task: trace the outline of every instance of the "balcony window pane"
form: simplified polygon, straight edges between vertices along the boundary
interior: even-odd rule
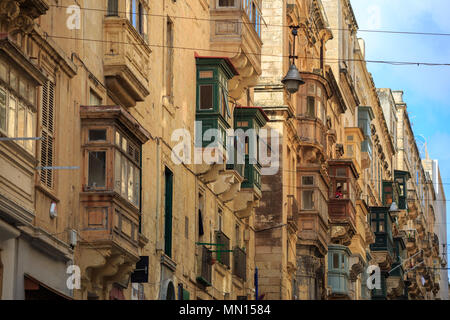
[[[126,159],[123,155],[122,157],[121,166],[121,173],[122,171],[121,178],[121,193],[123,197],[127,198],[127,170]]]
[[[302,201],[304,211],[305,210],[313,210],[314,208],[314,204],[313,197],[314,191],[312,190],[304,190],[302,194],[303,194]]]
[[[306,176],[302,177],[302,185],[305,186],[313,186],[314,184],[314,177],[312,176]]]
[[[127,184],[128,190],[127,199],[131,202],[133,203],[134,201],[133,193],[134,189],[134,168],[130,162],[129,161],[125,161],[127,162],[128,177]]]
[[[333,269],[339,269],[339,254],[335,253],[333,255]]]
[[[5,63],[1,62],[0,63],[0,79],[7,83],[8,83],[7,74],[8,76],[8,69]]]
[[[24,79],[20,79],[19,84],[19,92],[21,96],[27,98],[28,96],[28,94],[26,88],[26,83],[22,80]]]
[[[307,99],[307,116],[311,117],[315,117],[315,98],[311,96],[308,96]]]
[[[17,86],[18,81],[16,73],[13,71],[11,71],[10,74],[10,86],[16,91],[18,91],[18,84]]]
[[[27,137],[31,138],[32,137],[34,136],[34,130],[33,132],[34,126],[34,122],[33,120],[34,116],[32,112],[30,111],[28,111],[27,120]],[[32,140],[28,140],[27,142],[26,140],[26,148],[31,152],[33,152],[33,142]]]
[[[353,157],[354,153],[353,149],[353,145],[348,145],[347,148],[347,154],[349,157]]]
[[[115,134],[115,143],[120,149],[121,145],[121,137],[120,132],[116,131]]]
[[[89,152],[89,162],[88,185],[94,188],[104,188],[106,185],[106,152],[103,151],[99,152]]]
[[[115,150],[115,155],[114,174],[114,190],[118,193],[120,194],[121,192],[121,161],[122,157],[120,152],[117,150]]]
[[[347,173],[346,168],[337,168],[336,171],[336,175],[339,177],[346,177],[347,175]]]
[[[9,111],[8,118],[9,116],[8,123],[8,136],[11,137],[16,137],[16,108],[17,104],[16,100],[12,97],[10,97],[9,102]]]
[[[108,0],[108,6],[107,15],[110,16],[118,16],[118,0]]]
[[[139,206],[140,200],[140,171],[136,166],[134,169],[134,204],[137,206]]]
[[[25,109],[23,105],[21,104],[19,105],[18,116],[18,124],[17,122],[18,131],[17,133],[18,137],[24,137],[26,136],[25,132],[26,124]],[[17,142],[23,145],[24,144],[24,140],[20,140]]]
[[[6,91],[0,89],[0,128],[1,130],[6,131],[6,120],[7,114],[6,95]]]
[[[89,130],[89,141],[106,141],[106,129],[102,129],[100,130]]]
[[[205,110],[212,109],[213,107],[213,85],[200,85],[200,108],[201,110]]]
[[[219,0],[219,7],[235,7],[235,1],[237,0]]]

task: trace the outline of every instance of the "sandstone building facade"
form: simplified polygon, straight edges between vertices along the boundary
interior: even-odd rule
[[[194,0],[190,1],[114,0],[4,0],[0,2],[0,218],[0,299],[135,299],[224,300],[247,299],[448,299],[445,272],[433,272],[437,266],[445,267],[445,196],[436,163],[420,159],[401,92],[377,89],[364,61],[364,42],[356,37],[358,26],[349,0]],[[305,83],[294,95],[287,92],[281,81],[294,60]],[[368,266],[378,265],[383,275],[381,290],[367,288]],[[256,136],[238,140],[230,130],[254,131]],[[270,162],[264,162],[259,149],[268,144]],[[243,163],[235,160],[236,150],[244,150]],[[267,166],[278,166],[276,173],[263,175]],[[208,137],[209,128],[219,133],[215,138]],[[289,26],[297,26],[298,36],[294,37]],[[289,58],[294,47],[298,59]]]

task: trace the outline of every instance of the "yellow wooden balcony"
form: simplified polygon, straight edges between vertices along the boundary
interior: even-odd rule
[[[211,1],[210,13],[212,21],[211,24],[211,49],[214,50],[214,55],[221,55],[230,58],[240,75],[230,80],[228,85],[230,96],[235,99],[240,99],[248,88],[256,85],[258,78],[261,73],[261,49],[262,45],[261,36],[261,24],[262,20],[261,11],[261,0],[232,0],[228,1]]]
[[[117,16],[105,17],[104,24],[104,40],[105,40],[103,61],[104,65],[104,71],[107,87],[116,100],[127,107],[135,106],[137,101],[143,101],[149,94],[149,62],[151,50],[146,43],[144,36],[136,30],[127,18]]]

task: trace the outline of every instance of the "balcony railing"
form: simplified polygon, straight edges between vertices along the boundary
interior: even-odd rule
[[[196,277],[197,282],[198,282],[205,286],[211,286],[212,280],[212,266],[213,262],[212,255],[212,251],[207,248],[206,246],[202,246],[200,250],[201,250],[200,254],[199,269],[197,279]]]
[[[220,263],[229,268],[230,268],[230,253],[226,251],[230,250],[230,239],[221,231],[216,231],[216,241],[217,247],[216,258]]]
[[[245,251],[238,247],[236,247],[233,252],[233,274],[240,278],[244,281],[246,281],[246,272],[247,266],[246,261],[247,257]]]

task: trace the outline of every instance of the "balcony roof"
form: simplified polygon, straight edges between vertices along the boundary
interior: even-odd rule
[[[117,120],[131,132],[143,143],[147,142],[151,137],[150,133],[143,127],[141,125],[124,107],[116,105],[103,105],[101,106],[80,106],[80,115],[81,119],[113,119]]]
[[[230,58],[223,56],[201,56],[196,52],[195,51],[194,55],[196,59],[205,60],[223,60],[231,73],[231,79],[233,76],[237,76],[240,74],[239,73],[236,68],[232,62]]]
[[[237,109],[258,110],[260,111],[262,116],[263,116],[268,123],[269,119],[263,108],[259,106],[239,106],[239,105],[234,108]]]

